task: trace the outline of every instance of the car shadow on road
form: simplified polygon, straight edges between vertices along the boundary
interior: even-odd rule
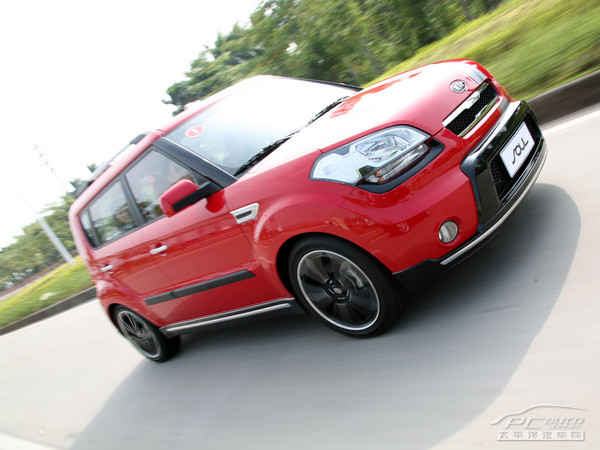
[[[573,260],[582,224],[577,205],[563,189],[552,185],[538,184],[506,223],[503,232],[491,244],[451,272],[412,295],[398,324],[385,335],[371,339],[352,339],[333,332],[305,316],[293,316],[185,337],[182,351],[169,363],[159,364],[143,361],[119,386],[75,444],[73,448],[285,448],[289,449],[324,448],[430,448],[457,432],[484,411],[503,391],[546,321],[560,295]]]

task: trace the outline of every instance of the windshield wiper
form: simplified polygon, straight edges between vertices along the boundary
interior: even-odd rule
[[[263,159],[279,147],[293,136],[298,131],[295,131],[284,137],[273,142],[262,149],[239,168],[234,174],[235,177],[243,173]],[[306,127],[334,108],[349,98],[351,96],[344,96],[330,104],[318,113],[308,122]]]
[[[256,154],[240,167],[234,174],[235,177],[243,173],[263,159],[279,147],[293,136],[296,132],[290,134],[273,142],[265,147]]]
[[[306,126],[310,125],[312,123],[340,104],[346,100],[351,97],[349,96],[345,96],[338,99],[324,108],[324,109],[319,112],[308,122]]]

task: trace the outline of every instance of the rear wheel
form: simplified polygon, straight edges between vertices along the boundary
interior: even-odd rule
[[[293,247],[289,261],[289,272],[291,281],[297,296],[310,312],[336,331],[353,336],[371,336],[381,333],[391,326],[396,318],[402,302],[399,288],[390,272],[369,255],[345,242],[326,237],[312,237],[301,241]]]
[[[167,338],[161,333],[159,329],[136,313],[124,307],[119,307],[114,311],[114,316],[117,324],[124,337],[130,341],[139,352],[149,359],[158,362],[162,362],[167,360],[175,354],[179,348],[180,340],[179,336],[172,338]]]

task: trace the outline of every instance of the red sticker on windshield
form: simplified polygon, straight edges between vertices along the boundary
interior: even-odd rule
[[[190,128],[186,130],[185,135],[186,137],[191,138],[195,138],[199,136],[203,133],[204,129],[201,125],[197,125],[197,126],[190,127]]]

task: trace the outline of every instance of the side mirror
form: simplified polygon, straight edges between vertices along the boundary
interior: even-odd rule
[[[170,217],[187,207],[194,204],[200,200],[208,197],[219,189],[214,184],[208,181],[199,186],[187,179],[182,179],[165,191],[159,198],[160,207],[166,216]]]

